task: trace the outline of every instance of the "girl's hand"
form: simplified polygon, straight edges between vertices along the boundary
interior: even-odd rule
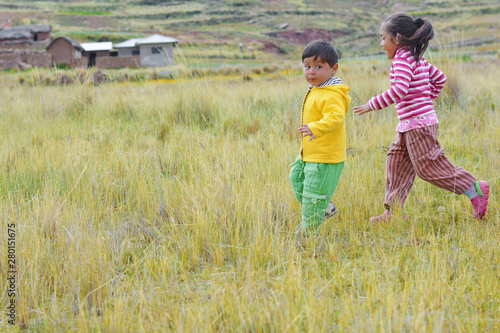
[[[302,124],[303,126],[298,128],[299,133],[303,134],[300,136],[305,137],[310,136],[309,142],[315,138],[314,135],[307,124]]]
[[[357,114],[361,115],[365,113],[371,112],[372,111],[368,105],[369,104],[365,104],[361,106],[357,106],[353,108],[354,113]]]

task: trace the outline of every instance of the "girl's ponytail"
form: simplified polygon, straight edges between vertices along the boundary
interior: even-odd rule
[[[409,46],[412,54],[418,62],[427,48],[430,40],[435,36],[431,22],[427,19],[418,18],[415,20],[409,14],[399,13],[397,14],[393,14],[384,21],[387,26],[387,30],[403,45]]]

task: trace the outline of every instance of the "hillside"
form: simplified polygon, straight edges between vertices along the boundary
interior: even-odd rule
[[[117,42],[133,37],[155,33],[165,34],[180,39],[180,46],[187,56],[218,59],[222,55],[226,62],[246,60],[267,61],[284,58],[293,58],[309,40],[321,38],[332,40],[346,57],[380,52],[378,44],[378,31],[381,20],[392,12],[404,11],[413,15],[430,18],[435,25],[436,37],[434,44],[453,46],[463,43],[470,50],[496,52],[500,46],[500,4],[495,0],[470,1],[466,0],[436,1],[406,1],[384,0],[373,1],[307,0],[270,0],[264,1],[250,0],[228,1],[222,0],[202,1],[180,0],[176,1],[156,0],[50,1],[0,0],[0,20],[9,19],[9,26],[36,23],[50,23],[53,27],[53,36],[68,35],[82,42],[109,40]],[[243,42],[242,50],[237,46]]]

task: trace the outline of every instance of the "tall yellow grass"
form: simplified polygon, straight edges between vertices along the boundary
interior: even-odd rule
[[[1,329],[51,332],[80,331],[131,332],[254,331],[258,332],[389,331],[445,331],[464,332],[500,330],[500,236],[497,191],[500,171],[499,150],[500,65],[498,60],[463,62],[435,55],[433,61],[449,75],[448,87],[435,103],[441,123],[440,139],[450,160],[490,182],[492,190],[487,218],[479,222],[472,218],[472,208],[466,197],[454,195],[417,180],[406,206],[409,219],[378,225],[368,223],[370,215],[382,212],[386,150],[395,135],[396,115],[392,108],[357,117],[350,113],[347,120],[349,157],[334,199],[341,212],[323,225],[324,252],[303,251],[296,248],[293,235],[299,224],[300,210],[288,182],[288,167],[299,151],[298,129],[300,106],[307,85],[300,75],[265,76],[248,81],[239,79],[183,81],[172,83],[91,86],[87,84],[56,87],[19,85],[4,76],[0,98],[0,209],[2,225],[0,240],[0,268],[7,272],[7,223],[16,223],[18,287],[16,326],[8,325],[6,314],[0,317]],[[388,87],[389,61],[344,61],[338,73],[352,89],[353,105],[358,105]],[[6,277],[2,274],[0,289],[6,290]],[[8,297],[3,293],[1,307],[7,306]]]

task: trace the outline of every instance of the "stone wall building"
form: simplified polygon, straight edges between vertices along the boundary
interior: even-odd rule
[[[0,68],[9,69],[19,67],[19,68],[36,67],[50,67],[52,64],[51,55],[40,50],[44,48],[50,40],[51,34],[51,25],[47,24],[34,24],[0,29]]]
[[[95,67],[102,69],[108,69],[127,68],[125,67],[131,68],[135,68],[140,67],[140,56],[124,56],[120,57],[114,56],[105,56],[96,58]]]
[[[83,49],[82,54],[82,58],[87,58],[87,67],[91,67],[96,65],[96,59],[102,57],[108,57],[112,55],[112,49],[113,47],[112,42],[98,42],[94,43],[80,43]],[[118,55],[115,51],[113,55]]]
[[[53,65],[62,64],[66,64],[74,67],[77,63],[81,63],[82,55],[83,48],[77,41],[72,38],[65,36],[54,38],[46,48],[46,51],[52,55],[52,61]]]

